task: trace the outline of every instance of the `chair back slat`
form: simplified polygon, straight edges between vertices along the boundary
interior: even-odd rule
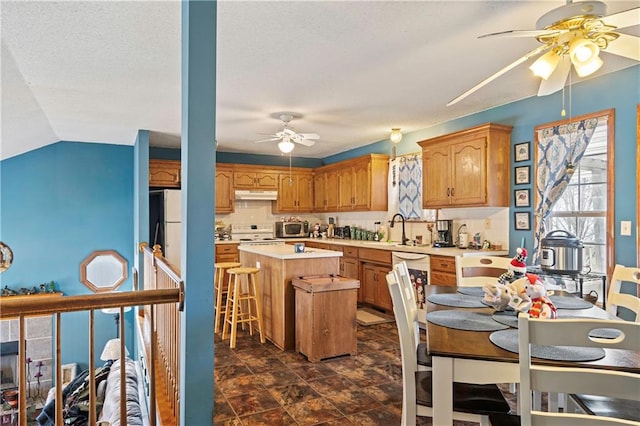
[[[480,287],[489,282],[495,281],[500,274],[508,270],[511,260],[510,258],[494,256],[456,256],[455,260],[456,264],[456,278],[458,287]],[[483,271],[483,275],[468,276],[467,270],[472,268],[479,268]],[[496,273],[493,275],[487,275],[492,272]]]
[[[547,320],[532,318],[526,313],[520,313],[518,321],[520,377],[520,404],[521,424],[526,426],[579,424],[584,425],[599,425],[638,424],[627,420],[594,415],[559,413],[549,413],[532,410],[531,391],[595,395],[604,397],[634,400],[640,399],[640,374],[600,368],[583,367],[558,367],[536,364],[531,355],[531,345],[551,346],[596,347],[604,349],[638,350],[640,346],[640,323],[621,321],[607,321],[588,318]],[[619,337],[610,339],[589,337],[590,330],[604,328],[620,331]]]
[[[607,310],[610,314],[618,316],[618,307],[623,307],[632,311],[635,315],[634,321],[640,322],[640,300],[637,296],[639,290],[640,280],[640,268],[628,267],[617,264],[609,284],[609,288],[607,296]],[[622,284],[626,282],[636,284],[635,291],[635,295],[626,293],[621,293]]]

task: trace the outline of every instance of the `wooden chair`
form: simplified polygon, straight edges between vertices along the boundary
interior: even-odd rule
[[[394,265],[395,276],[398,282],[401,286],[407,313],[407,317],[408,323],[414,332],[414,337],[416,345],[416,350],[418,369],[422,371],[426,371],[431,370],[432,362],[431,357],[429,354],[427,341],[423,342],[421,338],[420,325],[418,315],[418,310],[416,300],[414,284],[411,282],[410,275],[406,262],[402,261]]]
[[[402,411],[402,426],[416,425],[416,416],[432,416],[432,371],[419,371],[416,354],[416,347],[414,327],[409,321],[405,302],[408,298],[403,297],[403,290],[397,279],[395,271],[391,271],[387,276],[387,281],[392,300],[400,342],[402,363],[403,400]],[[457,420],[476,422],[482,425],[488,425],[488,414],[492,412],[509,412],[509,406],[496,385],[482,385],[454,383],[454,397],[453,418]]]
[[[565,425],[638,425],[637,420],[612,417],[613,413],[607,412],[602,415],[580,414],[568,412],[544,412],[532,409],[531,391],[573,393],[582,392],[607,398],[616,398],[634,403],[640,399],[640,374],[604,369],[582,367],[558,367],[532,364],[530,345],[557,346],[595,347],[607,349],[637,350],[640,346],[640,324],[624,321],[611,321],[587,318],[572,319],[543,320],[531,318],[525,313],[520,313],[519,318],[519,354],[521,394],[520,399],[520,417],[491,414],[490,419],[492,425]],[[597,328],[616,329],[623,333],[620,338],[612,339],[590,338],[588,333]]]
[[[618,316],[618,307],[623,307],[635,313],[635,322],[640,322],[640,300],[637,296],[639,289],[637,286],[640,285],[640,268],[626,267],[617,263],[611,279],[607,296],[607,311],[613,315]],[[636,295],[623,293],[620,292],[623,282],[634,283],[636,284]]]
[[[636,421],[640,423],[640,402],[623,400],[616,398],[607,398],[596,395],[592,395],[582,392],[583,393],[569,395],[568,403],[571,408],[576,406],[589,415],[620,417]],[[615,267],[609,287],[607,305],[607,311],[613,315],[618,315],[618,307],[622,307],[632,311],[635,315],[634,322],[640,322],[640,300],[637,296],[620,292],[621,288],[623,282],[635,283],[637,292],[637,285],[640,284],[640,268],[628,267],[618,264]]]
[[[493,256],[483,256],[456,256],[456,275],[458,287],[481,287],[488,281],[493,281],[508,269],[512,258]],[[465,270],[473,268],[472,275],[465,274]]]

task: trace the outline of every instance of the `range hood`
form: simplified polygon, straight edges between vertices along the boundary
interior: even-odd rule
[[[235,200],[277,200],[277,196],[278,194],[276,190],[235,190]]]

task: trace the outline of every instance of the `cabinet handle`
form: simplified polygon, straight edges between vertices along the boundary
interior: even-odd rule
[[[455,196],[454,193],[454,189],[456,188],[451,188],[451,195],[452,197]]]
[[[447,188],[447,197],[451,196],[450,195],[450,188]]]

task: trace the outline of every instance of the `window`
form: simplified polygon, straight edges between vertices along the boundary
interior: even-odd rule
[[[613,111],[606,111],[577,118],[573,120],[586,120],[590,118],[598,118],[597,125],[580,161],[575,166],[575,171],[562,195],[551,206],[550,211],[544,220],[544,228],[547,233],[553,230],[564,230],[576,236],[583,244],[583,268],[594,272],[607,274],[613,258],[613,242],[611,238],[613,222],[613,180],[612,176],[613,164],[613,129]],[[548,128],[559,123],[537,127],[536,130]]]

